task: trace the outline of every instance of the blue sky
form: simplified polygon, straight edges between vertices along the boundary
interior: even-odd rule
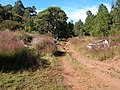
[[[26,8],[28,6],[32,6],[34,5],[37,9],[38,12],[49,7],[50,6],[58,6],[62,8],[60,9],[63,9],[66,13],[69,18],[69,20],[74,20],[74,22],[80,19],[84,22],[86,17],[86,11],[91,10],[93,14],[96,14],[98,9],[98,6],[102,3],[106,5],[109,11],[111,8],[111,6],[112,0],[70,0],[72,1],[68,0],[21,0]],[[18,1],[16,0],[0,0],[0,4],[4,5],[9,4],[14,5],[14,2]],[[114,1],[115,3],[115,0]]]

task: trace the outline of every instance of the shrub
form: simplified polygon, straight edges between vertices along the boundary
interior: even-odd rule
[[[91,50],[87,48],[88,43],[94,43],[101,39],[105,39],[104,38],[106,39],[106,37],[102,38],[98,38],[86,37],[81,39],[77,38],[73,38],[69,40],[71,41],[69,41],[71,46],[73,46],[71,47],[75,49],[73,50],[75,50],[94,60],[98,60],[103,61],[105,60],[114,58],[115,56],[119,56],[120,52],[120,48],[119,44],[120,46],[119,34],[118,36],[110,37],[109,39],[110,43],[110,47],[108,48],[94,48]]]
[[[14,33],[8,32],[4,32],[0,31],[0,70],[6,71],[7,69],[7,71],[10,70],[25,69],[30,67],[36,64],[37,62],[35,58],[29,51],[28,49],[24,47],[20,41],[12,34]]]
[[[40,55],[45,55],[50,54],[51,55],[55,52],[57,51],[57,47],[53,40],[52,39],[52,38],[42,35],[38,36],[37,37],[33,39],[32,44],[35,49],[38,53]]]
[[[15,21],[9,20],[5,20],[1,23],[0,28],[6,30],[4,29],[8,29],[12,31],[16,31],[15,30],[23,28],[22,24]]]

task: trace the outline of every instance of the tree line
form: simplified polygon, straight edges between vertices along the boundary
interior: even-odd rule
[[[59,7],[49,7],[46,9],[42,11],[37,14],[35,6],[29,7],[25,7],[22,2],[21,0],[17,0],[13,6],[9,4],[5,6],[2,6],[0,3],[0,30],[5,30],[7,29],[12,31],[19,30],[25,30],[26,32],[30,32],[35,31],[40,33],[41,34],[45,34],[50,35],[57,39],[58,38],[66,38],[74,36],[108,36],[117,33],[117,35],[120,31],[119,29],[120,27],[120,0],[117,0],[115,4],[113,2],[112,7],[110,13],[104,4],[99,5],[98,12],[96,15],[92,14],[92,13],[90,10],[86,12],[87,16],[84,23],[80,20],[74,23],[73,25],[73,22],[67,22],[68,17],[67,16],[65,12]]]
[[[99,5],[98,12],[96,15],[92,14],[92,12],[90,10],[86,12],[87,16],[85,20],[85,23],[84,23],[80,20],[75,23],[74,28],[75,34],[78,36],[87,36],[85,35],[89,36],[93,36],[100,37],[107,36],[115,34],[119,34],[120,32],[120,0],[117,0],[115,4],[114,3],[113,1],[112,6],[110,13],[104,4]]]

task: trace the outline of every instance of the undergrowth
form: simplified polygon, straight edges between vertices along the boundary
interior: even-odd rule
[[[4,73],[0,73],[0,90],[65,90],[65,86],[63,85],[63,81],[62,81],[63,79],[60,73],[59,67],[57,66],[59,66],[59,62],[57,58],[53,56],[46,56],[42,57],[43,60],[47,60],[47,67],[38,69],[37,70],[33,72],[27,71],[22,72],[18,72],[14,73],[16,72]]]
[[[99,49],[96,50],[96,49],[91,50],[87,48],[88,43],[94,43],[98,41],[99,40],[101,40],[101,38],[90,37],[78,38],[74,38],[70,40],[70,43],[72,44],[70,44],[73,49],[82,54],[94,60],[96,60],[103,61],[108,59],[112,59],[116,56],[119,56],[120,52],[120,45],[119,47],[120,43],[120,38],[119,40],[120,36],[115,36],[117,37],[113,36],[115,37],[108,37],[110,42],[110,46],[111,44],[110,48],[106,49],[101,49],[103,48]]]

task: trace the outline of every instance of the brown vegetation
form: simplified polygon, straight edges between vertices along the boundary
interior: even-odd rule
[[[34,47],[36,51],[37,51],[39,55],[45,55],[50,54],[51,55],[57,51],[57,47],[55,43],[54,42],[51,37],[46,36],[42,35],[38,35],[40,36],[35,37],[32,42],[33,49]]]
[[[76,50],[79,52],[80,52],[85,55],[95,60],[98,60],[103,61],[107,59],[111,59],[114,58],[114,57],[119,55],[120,51],[120,46],[119,48],[120,42],[120,41],[117,35],[116,37],[100,38],[90,37],[80,38],[76,38],[70,39],[71,46]],[[108,40],[108,44],[106,47],[105,45],[102,41],[102,43],[99,43],[100,39],[101,41],[106,40]],[[90,44],[91,46],[92,44],[91,48],[86,47]]]

